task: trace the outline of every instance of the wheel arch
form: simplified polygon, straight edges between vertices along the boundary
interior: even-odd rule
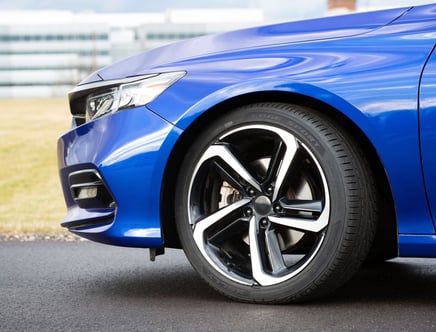
[[[238,107],[249,104],[261,102],[280,102],[300,105],[308,107],[319,112],[333,120],[346,130],[364,152],[372,168],[382,201],[377,227],[376,237],[369,259],[387,259],[397,256],[398,251],[397,228],[397,223],[392,191],[382,163],[372,143],[364,133],[352,120],[337,109],[326,103],[308,96],[292,92],[274,91],[249,93],[231,98],[215,105],[201,115],[185,130],[175,146],[169,158],[164,174],[161,196],[161,202],[174,202],[175,186],[180,165],[187,150],[202,129],[205,124],[221,116],[226,112]],[[174,204],[161,206],[161,223],[165,246],[175,248],[181,248],[175,224],[174,209]]]

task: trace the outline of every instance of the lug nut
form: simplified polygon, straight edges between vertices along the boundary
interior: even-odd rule
[[[274,211],[277,213],[281,212],[281,210],[282,210],[280,205],[278,204],[277,203],[274,207]]]
[[[251,196],[254,196],[255,194],[255,190],[251,188],[248,190],[248,194]]]
[[[268,222],[267,218],[263,218],[260,220],[260,224],[263,226],[267,226]]]
[[[247,208],[244,213],[246,213],[244,214],[248,217],[251,217],[253,213],[253,210],[251,208]]]

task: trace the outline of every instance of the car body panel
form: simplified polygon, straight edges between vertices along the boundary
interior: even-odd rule
[[[187,71],[187,75],[169,88],[159,97],[148,105],[107,116],[76,128],[62,137],[59,142],[60,165],[67,205],[72,218],[76,212],[65,187],[67,173],[88,165],[98,168],[111,189],[117,203],[114,222],[104,230],[88,228],[79,231],[81,235],[97,241],[126,246],[161,247],[165,244],[161,233],[160,212],[162,205],[173,203],[160,201],[165,167],[178,139],[204,112],[230,99],[255,93],[270,92],[296,94],[322,102],[344,114],[365,134],[379,156],[385,170],[392,190],[398,224],[400,254],[406,256],[417,255],[436,257],[435,230],[429,205],[435,206],[435,160],[431,148],[435,144],[432,90],[434,86],[434,56],[429,62],[422,78],[420,114],[417,101],[421,76],[426,62],[433,49],[436,38],[436,5],[425,6],[369,13],[250,29],[187,41],[144,53],[98,71],[85,80],[81,84],[147,74],[174,71]],[[426,188],[423,183],[420,143],[422,147]],[[123,128],[134,129],[126,133]]]
[[[58,142],[59,156],[59,165],[64,183],[68,183],[68,174],[77,169],[96,167],[111,190],[117,205],[114,221],[109,225],[102,227],[78,229],[73,231],[80,235],[96,241],[120,245],[146,247],[162,247],[159,210],[160,203],[159,191],[150,188],[159,188],[165,166],[162,162],[166,160],[171,150],[165,146],[172,146],[180,134],[177,130],[173,130],[173,126],[143,107],[139,107],[125,112],[121,112],[108,117],[104,117],[76,128],[65,135]],[[79,216],[68,189],[64,187],[64,193],[69,211],[64,221],[75,219],[93,219],[92,210],[87,211],[83,209]],[[149,134],[144,136],[144,127],[148,130]],[[130,128],[127,133],[123,128]]]
[[[423,72],[420,89],[420,97],[419,101],[420,107],[420,139],[422,154],[422,160],[424,177],[424,181],[428,197],[428,201],[432,212],[433,220],[436,215],[436,155],[435,151],[436,141],[436,54],[434,50]]]
[[[435,258],[436,244],[436,235],[427,235],[405,234],[400,234],[398,238],[399,244],[399,251],[398,255],[401,257],[418,257]]]
[[[255,49],[266,46],[345,37],[347,36],[363,34],[383,26],[393,21],[408,11],[411,7],[385,10],[375,13],[364,13],[286,23],[251,28],[188,40],[159,48],[125,59],[111,66],[106,67],[91,75],[80,84],[84,84],[103,79],[108,80],[139,75],[143,73],[149,74],[153,69],[161,66],[214,54],[220,54],[248,49]]]

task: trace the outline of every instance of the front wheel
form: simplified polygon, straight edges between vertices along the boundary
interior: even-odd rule
[[[227,296],[241,301],[261,303],[282,303],[310,299],[330,292],[346,281],[358,268],[365,257],[373,237],[376,212],[376,190],[362,154],[348,135],[327,118],[309,108],[279,103],[249,105],[234,110],[210,124],[199,136],[186,155],[179,175],[175,198],[177,227],[182,246],[191,264],[210,285]]]

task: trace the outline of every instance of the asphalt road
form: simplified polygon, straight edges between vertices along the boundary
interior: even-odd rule
[[[436,330],[436,259],[398,259],[379,265],[364,268],[356,277],[331,297],[309,304],[276,306],[250,305],[233,302],[211,290],[197,275],[190,266],[180,250],[168,250],[166,256],[158,256],[155,263],[148,261],[148,250],[113,247],[89,242],[0,242],[0,331],[225,331],[427,331]]]

